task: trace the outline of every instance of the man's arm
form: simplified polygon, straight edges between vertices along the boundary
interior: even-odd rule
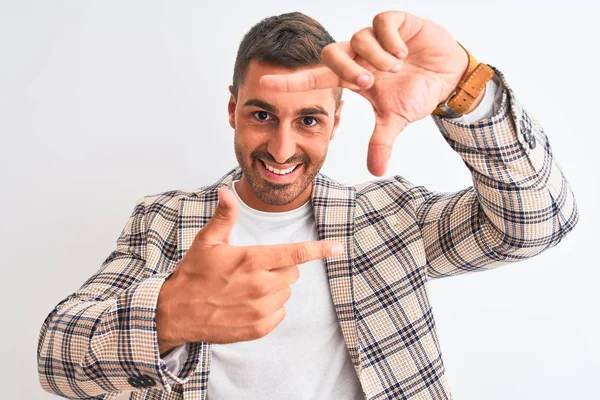
[[[415,203],[416,215],[426,246],[430,277],[444,276],[484,269],[494,262],[516,261],[536,254],[558,243],[576,224],[578,215],[571,189],[554,159],[546,136],[540,124],[517,101],[499,71],[494,70],[502,79],[504,87],[501,107],[493,117],[469,124],[433,116],[434,120],[448,142],[461,156],[472,172],[474,186],[458,193],[442,194],[432,193],[421,187],[415,187],[400,177],[395,178],[405,192],[411,193]],[[473,93],[484,80],[468,68],[474,60],[443,26],[403,11],[391,11],[375,15],[372,25],[355,33],[350,41],[330,44],[322,51],[323,67],[286,74],[261,76],[260,85],[269,89],[290,92],[342,87],[355,91],[370,102],[375,112],[376,125],[369,144],[368,166],[373,175],[381,176],[385,172],[394,140],[407,125],[428,116],[458,88]]]
[[[123,391],[154,387],[170,392],[174,383],[183,385],[195,370],[199,361],[207,359],[210,344],[242,342],[261,338],[273,330],[285,317],[284,305],[291,296],[290,285],[299,278],[298,266],[312,260],[342,254],[341,244],[331,241],[318,241],[266,246],[230,246],[228,242],[237,216],[237,202],[233,193],[223,186],[218,192],[219,202],[212,217],[197,233],[191,245],[176,267],[171,271],[175,243],[165,243],[165,237],[174,237],[178,204],[163,204],[172,200],[169,196],[162,195],[139,202],[118,240],[117,248],[105,261],[100,271],[86,282],[79,290],[59,304],[46,319],[41,330],[38,348],[39,379],[44,389],[68,398],[85,398]],[[150,247],[158,248],[162,253],[159,261],[146,250]],[[163,348],[165,359],[160,358],[159,333]],[[171,352],[167,354],[169,348],[182,344]],[[154,221],[149,227],[147,221]]]
[[[194,370],[199,358],[200,344],[190,343],[188,356],[178,375],[173,374],[161,359],[158,348],[155,320],[156,305],[159,291],[169,273],[155,271],[145,260],[147,237],[145,222],[146,208],[144,201],[139,201],[118,240],[116,248],[104,262],[100,270],[77,291],[64,300],[48,315],[41,329],[38,346],[38,372],[41,385],[46,391],[69,398],[85,398],[123,391],[142,389],[153,386],[170,392],[172,383],[183,384]]]
[[[469,123],[433,116],[435,122],[449,144],[463,159],[473,176],[473,187],[454,193],[436,193],[412,185],[401,177],[397,177],[411,193],[416,202],[417,218],[425,245],[429,277],[436,278],[489,269],[506,262],[518,261],[535,255],[557,244],[578,222],[578,213],[572,191],[554,158],[548,140],[540,123],[519,104],[503,75],[496,69],[496,75],[501,81],[501,105],[495,114],[488,118]]]

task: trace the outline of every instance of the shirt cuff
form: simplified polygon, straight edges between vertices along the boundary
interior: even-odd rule
[[[179,375],[184,364],[188,357],[188,343],[180,346],[175,347],[164,356],[161,357],[165,364],[168,370],[173,374],[177,376]]]
[[[486,86],[486,90],[483,98],[479,105],[472,111],[457,118],[447,118],[451,121],[467,124],[471,124],[478,121],[492,117],[501,106],[502,96],[502,90],[500,90],[502,86],[501,80],[495,74],[492,79],[487,82]]]

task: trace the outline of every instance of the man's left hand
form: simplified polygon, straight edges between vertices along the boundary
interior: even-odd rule
[[[408,124],[430,115],[440,102],[444,101],[456,87],[468,66],[468,54],[443,27],[431,21],[403,12],[392,11],[379,14],[374,18],[372,27],[365,28],[355,33],[350,41],[334,43],[325,47],[322,53],[323,67],[308,69],[285,75],[266,75],[261,78],[261,85],[267,88],[284,91],[303,91],[339,87],[349,88],[363,96],[372,104],[376,119],[376,125],[369,144],[367,167],[373,175],[380,176],[385,173],[395,138]]]

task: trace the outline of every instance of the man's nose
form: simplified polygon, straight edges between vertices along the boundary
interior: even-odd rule
[[[282,126],[282,123],[274,133],[267,146],[267,150],[274,158],[276,162],[282,164],[296,153],[296,145],[293,132],[289,127]]]

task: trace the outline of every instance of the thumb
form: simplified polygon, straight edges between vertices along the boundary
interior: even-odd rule
[[[381,176],[385,174],[391,154],[393,144],[396,138],[410,122],[401,116],[390,116],[383,118],[377,117],[375,128],[370,140],[367,159],[367,165],[370,172],[376,176]]]
[[[223,187],[218,190],[219,202],[213,216],[199,233],[201,239],[212,244],[228,244],[230,235],[237,218],[238,210],[238,203],[234,194],[228,187]]]

